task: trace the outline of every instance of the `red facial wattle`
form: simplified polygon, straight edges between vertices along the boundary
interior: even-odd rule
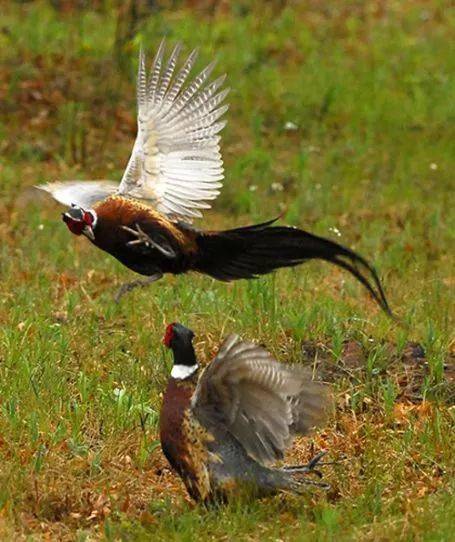
[[[173,338],[174,332],[174,328],[173,330],[174,323],[172,323],[167,326],[163,340],[163,344],[167,347],[170,348],[171,346],[171,342]]]
[[[91,226],[93,225],[94,221],[94,217],[92,213],[88,212],[84,212],[83,217],[83,221],[86,225]]]
[[[68,228],[72,233],[79,236],[83,233],[83,230],[85,226],[85,224],[83,221],[75,220],[63,213],[62,217]]]

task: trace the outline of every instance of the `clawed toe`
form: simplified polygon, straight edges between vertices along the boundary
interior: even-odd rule
[[[315,467],[321,467],[335,463],[337,462],[321,462],[321,460],[328,452],[324,450],[315,455],[307,464],[299,465],[285,466],[281,469],[294,476],[297,475],[307,475],[312,474],[321,479],[323,476],[322,472]],[[330,485],[324,482],[320,482],[304,476],[298,476],[299,483],[320,487],[324,489],[330,488]]]
[[[316,465],[324,465],[320,463],[321,459],[327,454],[327,450],[323,450],[310,460],[307,466],[309,471],[314,471],[314,469]]]
[[[321,459],[328,453],[324,449],[311,459],[307,464],[301,465],[288,466],[284,466],[282,469],[291,472],[305,472],[307,473],[312,472],[316,474],[322,478],[322,473],[314,468],[317,466],[323,466],[331,463],[321,463]]]
[[[143,244],[148,247],[152,245],[150,237],[142,230],[138,223],[136,225],[136,229],[131,228],[122,224],[121,228],[126,231],[136,238],[126,243],[128,246],[132,246],[140,244]]]
[[[331,488],[331,484],[324,482],[320,482],[309,479],[303,479],[298,481],[302,484],[309,485],[323,489],[327,490]]]
[[[124,225],[121,226],[122,229],[135,237],[135,238],[127,242],[127,246],[133,247],[142,245],[146,247],[155,249],[167,258],[174,259],[177,255],[175,251],[165,237],[158,235],[158,239],[154,240],[150,235],[143,231],[139,224],[136,224],[134,229]]]

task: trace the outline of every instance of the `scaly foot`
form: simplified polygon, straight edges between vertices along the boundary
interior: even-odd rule
[[[160,252],[165,256],[169,258],[176,258],[176,253],[172,248],[169,243],[164,237],[159,241],[155,241],[152,237],[142,230],[139,224],[135,224],[136,229],[134,229],[124,225],[121,226],[121,228],[129,233],[135,237],[135,238],[127,243],[128,246],[137,246],[142,245],[148,248],[154,248]]]
[[[123,284],[116,293],[115,298],[115,303],[119,303],[121,298],[127,293],[138,287],[145,287],[154,282],[160,279],[163,275],[159,272],[158,272],[142,280],[138,280]]]

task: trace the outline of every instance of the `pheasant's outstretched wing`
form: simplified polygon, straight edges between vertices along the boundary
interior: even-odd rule
[[[224,342],[214,360],[202,374],[192,399],[192,409],[198,419],[214,424],[223,424],[245,449],[249,455],[264,463],[283,457],[283,453],[292,440],[293,435],[306,433],[324,418],[328,405],[328,390],[323,384],[312,381],[307,371],[301,367],[279,363],[262,347],[239,339],[238,335],[230,335]]]
[[[207,84],[214,65],[213,61],[189,83],[185,85],[197,57],[197,50],[193,51],[178,70],[177,67],[181,45],[175,47],[166,63],[164,61],[164,40],[158,50],[147,78],[144,54],[140,52],[137,88],[138,114],[138,133],[129,162],[119,188],[119,194],[151,201],[159,211],[175,218],[189,218],[201,216],[200,210],[211,207],[207,202],[216,198],[222,185],[223,175],[223,165],[219,147],[220,138],[219,133],[226,123],[220,119],[229,107],[222,104],[230,89],[220,90],[226,77],[222,76]]]
[[[144,200],[155,206],[157,210],[173,218],[189,219],[201,216],[200,210],[211,207],[207,202],[216,198],[222,185],[223,175],[223,164],[220,152],[220,132],[225,125],[221,118],[228,108],[223,102],[230,89],[221,89],[226,76],[207,83],[215,63],[211,63],[192,80],[187,81],[197,57],[197,50],[193,51],[178,70],[177,65],[181,46],[177,44],[164,66],[164,40],[158,49],[149,77],[147,77],[144,54],[140,52],[137,89],[138,107],[138,133],[129,162],[119,186],[111,181],[58,181],[36,187],[49,193],[58,201],[67,205],[76,204],[84,208],[90,207],[96,202],[115,193]]]
[[[75,204],[85,209],[92,207],[94,203],[103,199],[117,192],[118,184],[112,181],[103,180],[89,181],[79,181],[58,181],[41,185],[35,187],[49,193],[54,199],[63,204],[68,206]]]

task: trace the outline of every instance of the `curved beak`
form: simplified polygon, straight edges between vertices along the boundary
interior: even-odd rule
[[[95,239],[95,236],[92,227],[88,225],[86,225],[83,230],[82,233],[88,238],[92,241],[96,240]]]

